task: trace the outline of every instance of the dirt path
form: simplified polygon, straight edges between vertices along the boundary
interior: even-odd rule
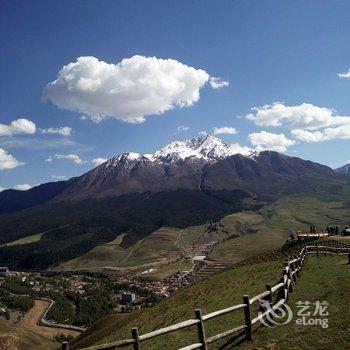
[[[80,333],[76,331],[71,330],[67,330],[59,328],[45,327],[36,324],[47,308],[51,304],[45,300],[34,300],[34,306],[25,316],[21,322],[21,326],[25,327],[25,328],[34,332],[40,333],[40,334],[51,338],[58,333],[61,333],[67,335],[71,335],[74,337],[78,336]]]

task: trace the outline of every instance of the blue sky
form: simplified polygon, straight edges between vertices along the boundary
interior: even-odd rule
[[[173,140],[197,137],[201,130],[212,134],[215,128],[228,127],[231,134],[218,134],[224,141],[258,149],[271,149],[336,167],[350,161],[350,75],[348,71],[350,67],[350,3],[346,1],[219,1],[163,1],[1,1],[0,24],[1,45],[0,144],[0,187],[7,188],[25,184],[33,185],[82,174],[93,167],[92,159],[111,157],[126,151],[150,153]],[[62,73],[58,82],[45,90],[47,84],[54,82],[62,68],[71,63],[70,68]],[[219,78],[217,88],[212,87],[213,78]],[[144,82],[146,72],[150,81]],[[78,57],[91,57],[79,61]]]

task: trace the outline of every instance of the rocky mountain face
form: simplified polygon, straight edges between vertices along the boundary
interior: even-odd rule
[[[239,189],[260,194],[268,191],[281,190],[285,187],[291,187],[312,186],[313,181],[317,178],[331,177],[335,173],[331,168],[315,163],[269,151],[237,153],[235,148],[224,143],[218,138],[209,135],[204,137],[187,141],[175,141],[155,153],[143,155],[136,153],[126,153],[111,159],[77,179],[54,200],[64,200],[118,196],[129,193],[133,193],[169,191],[180,189],[198,190],[202,189],[217,190],[230,190]]]
[[[247,149],[238,149],[233,145],[228,145],[215,137],[208,135],[201,138],[184,141],[175,141],[152,154],[127,153],[114,157],[83,175],[65,182],[44,184],[24,192],[11,190],[0,193],[0,212],[22,209],[48,201],[55,202],[93,198],[103,198],[114,197],[134,193],[172,191],[180,189],[199,190],[233,190],[238,189],[261,195],[278,192],[283,190],[287,191],[305,187],[313,187],[322,179],[332,178],[338,174],[330,168],[313,162],[269,151],[257,152]]]

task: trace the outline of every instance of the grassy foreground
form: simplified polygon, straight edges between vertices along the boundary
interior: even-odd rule
[[[292,294],[288,304],[292,309],[294,316],[290,324],[284,325],[278,325],[273,328],[262,327],[254,334],[253,342],[249,344],[245,342],[241,347],[244,349],[284,349],[288,350],[297,349],[328,349],[337,350],[350,349],[350,314],[349,310],[350,300],[349,280],[350,278],[350,267],[347,263],[347,256],[323,256],[319,258],[315,257],[309,257],[306,265],[296,287],[296,291]],[[329,305],[326,311],[329,312],[328,320],[329,328],[322,328],[321,326],[303,325],[296,325],[296,319],[300,317],[297,314],[299,310],[296,304],[297,301],[308,301],[313,303],[317,301],[328,301]],[[314,305],[309,311],[314,311]]]
[[[275,261],[271,255],[268,261],[262,261],[226,271],[195,284],[177,293],[152,309],[145,309],[135,313],[126,315],[112,315],[93,326],[86,335],[78,340],[73,349],[94,344],[99,344],[130,337],[130,329],[136,325],[142,333],[173,324],[193,317],[194,309],[201,308],[204,314],[236,304],[241,303],[243,294],[255,295],[264,290],[266,283],[275,283],[281,274],[283,256]],[[325,329],[318,326],[301,326],[295,324],[295,316],[290,324],[277,326],[273,328],[261,327],[254,334],[252,343],[244,343],[240,346],[245,349],[350,349],[350,315],[347,310],[350,303],[350,292],[348,288],[348,284],[350,273],[350,266],[346,264],[346,257],[329,256],[320,258],[310,257],[305,266],[302,276],[298,281],[295,293],[291,295],[289,303],[296,316],[297,310],[295,302],[300,300],[313,302],[326,300],[329,304],[329,328]],[[169,336],[163,336],[141,344],[143,349],[176,349],[194,342],[196,338],[196,329],[190,329],[173,333]],[[242,313],[238,312],[206,322],[206,332],[208,337],[243,323]],[[212,344],[211,349],[219,349],[223,344]]]
[[[206,279],[176,293],[166,300],[152,308],[138,311],[128,315],[120,315],[110,316],[109,322],[100,321],[101,327],[97,324],[79,340],[72,349],[93,344],[107,343],[116,340],[130,337],[131,328],[135,326],[139,327],[140,332],[144,333],[194,317],[194,309],[201,308],[204,314],[233,305],[241,303],[243,294],[255,295],[265,290],[265,283],[276,283],[282,272],[283,256],[276,260],[276,256],[267,256],[265,261],[261,260],[257,263],[245,265],[235,269],[230,269]],[[196,328],[173,333],[169,336],[162,336],[142,344],[142,349],[165,349],[176,349],[189,344],[196,338]],[[234,325],[243,324],[243,312],[233,314],[215,319],[206,323],[207,329],[207,337],[228,329]]]

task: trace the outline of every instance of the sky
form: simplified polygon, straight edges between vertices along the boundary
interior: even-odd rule
[[[41,183],[62,180],[85,173],[106,159],[127,151],[151,153],[172,141],[194,138],[206,133],[215,135],[227,143],[260,151],[270,149],[335,167],[341,166],[350,161],[350,38],[350,1],[219,1],[129,1],[6,1],[0,0],[0,38],[1,42],[0,81],[0,189],[15,188],[23,190]]]

